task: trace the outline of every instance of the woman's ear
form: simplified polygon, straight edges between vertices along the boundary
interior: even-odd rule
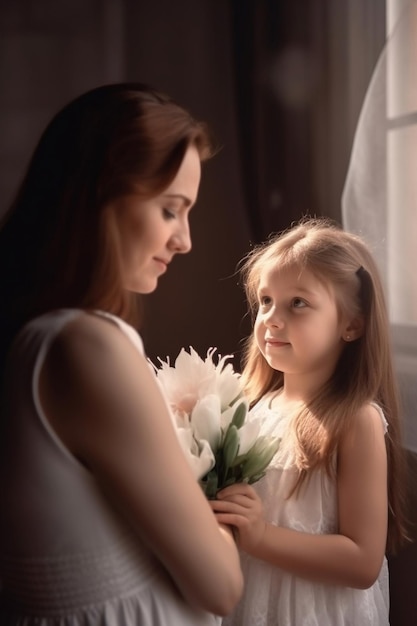
[[[344,328],[342,335],[342,339],[347,342],[355,341],[363,335],[365,325],[365,321],[363,316],[358,316],[348,322]]]

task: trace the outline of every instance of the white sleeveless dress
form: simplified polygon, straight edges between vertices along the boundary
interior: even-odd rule
[[[389,622],[388,564],[385,559],[378,579],[370,589],[362,590],[313,582],[298,577],[265,562],[253,558],[242,552],[241,560],[245,583],[244,596],[231,615],[223,619],[222,626],[387,626]],[[338,528],[336,483],[323,472],[316,471],[303,489],[298,499],[293,497],[286,499],[296,474],[291,450],[278,450],[264,478],[253,486],[262,500],[267,521],[275,525],[309,533],[326,534],[336,533]],[[290,417],[280,415],[268,407],[272,396],[268,395],[253,408],[248,417],[263,416],[262,434],[270,433],[282,437],[289,427]],[[380,408],[376,407],[379,411],[386,431],[386,421]]]
[[[38,390],[39,372],[51,342],[66,324],[81,313],[77,310],[60,310],[35,319],[24,328],[14,344],[9,363],[5,393],[8,408],[2,412],[1,431],[0,482],[1,486],[0,563],[1,594],[0,601],[0,625],[8,626],[216,626],[221,618],[190,608],[180,595],[173,581],[147,547],[112,508],[102,494],[94,478],[65,447],[51,427],[41,409]],[[134,329],[116,317],[97,312],[113,321],[143,354],[142,342]]]

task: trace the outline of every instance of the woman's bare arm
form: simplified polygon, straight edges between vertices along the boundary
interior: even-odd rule
[[[237,550],[230,532],[219,526],[202,491],[193,476],[181,450],[167,408],[148,362],[112,322],[86,314],[67,325],[51,347],[41,373],[40,387],[42,404],[49,420],[69,449],[84,462],[127,517],[140,536],[144,537],[174,579],[185,599],[192,605],[220,615],[228,614],[239,599],[243,585]]]

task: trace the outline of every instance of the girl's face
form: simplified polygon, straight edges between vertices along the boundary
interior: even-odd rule
[[[189,212],[196,200],[200,181],[201,169],[199,153],[194,146],[190,146],[172,183],[159,196],[144,200],[132,194],[119,200],[110,209],[114,211],[115,222],[120,242],[123,282],[127,290],[139,293],[151,293],[157,286],[159,277],[167,271],[168,266],[175,254],[190,252],[191,242],[189,226]]]
[[[332,374],[344,346],[343,335],[348,323],[338,312],[334,295],[331,289],[326,287],[309,271],[293,267],[285,270],[273,269],[265,271],[262,275],[258,290],[258,298],[259,308],[254,328],[255,338],[262,354],[272,368],[290,375],[301,375],[318,384],[324,383]]]

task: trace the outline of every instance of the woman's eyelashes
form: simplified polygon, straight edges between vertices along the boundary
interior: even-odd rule
[[[162,211],[163,213],[164,219],[169,220],[176,219],[177,215],[175,210],[163,207]]]

